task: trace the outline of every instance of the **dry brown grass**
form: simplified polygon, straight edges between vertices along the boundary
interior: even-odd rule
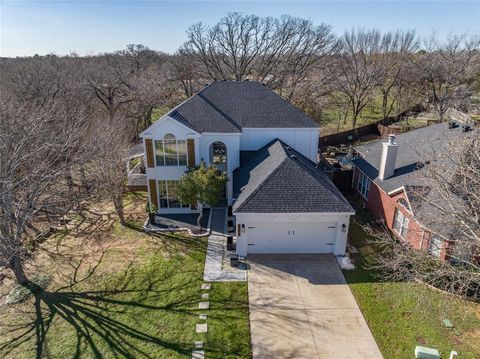
[[[94,272],[96,276],[113,272],[122,267],[132,266],[138,260],[139,254],[154,248],[165,245],[160,237],[154,237],[144,233],[141,229],[146,216],[144,209],[145,203],[145,195],[140,193],[129,193],[126,197],[126,206],[125,210],[130,227],[126,228],[119,225],[111,203],[104,202],[89,206],[80,214],[74,214],[70,223],[53,234],[35,248],[30,259],[25,262],[25,269],[28,276],[37,273],[44,273],[52,277],[51,287],[66,286],[83,280]],[[4,302],[4,296],[16,285],[15,280],[10,270],[3,269],[5,276],[0,287],[0,303]]]

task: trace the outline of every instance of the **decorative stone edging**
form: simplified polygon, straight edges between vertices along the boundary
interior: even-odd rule
[[[160,228],[156,229],[148,228],[149,218],[147,217],[145,221],[143,226],[143,230],[148,233],[163,232],[177,232],[186,231],[192,237],[205,237],[210,235],[211,233],[211,222],[212,210],[210,210],[209,214],[209,218],[206,230],[206,232],[201,234],[194,234],[190,228]]]

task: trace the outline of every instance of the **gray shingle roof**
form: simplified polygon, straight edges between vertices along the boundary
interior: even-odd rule
[[[241,132],[241,128],[315,128],[320,126],[296,108],[268,88],[255,81],[216,81],[206,87],[172,110],[168,115],[190,128],[198,132],[234,133]]]
[[[233,175],[234,195],[233,211],[239,213],[243,212],[250,213],[296,213],[319,212],[354,213],[354,210],[326,175],[316,168],[316,164],[282,142],[276,139],[257,151],[246,164],[235,170]]]
[[[478,129],[462,134],[460,126],[453,129],[448,129],[447,123],[440,123],[396,135],[396,141],[399,145],[396,161],[394,175],[382,181],[378,177],[382,148],[382,143],[387,140],[376,140],[355,148],[362,156],[353,160],[354,165],[363,172],[381,188],[388,193],[405,186],[419,186],[424,185],[421,174],[421,163],[433,154],[440,154],[448,149],[448,144],[458,136],[463,136],[475,134],[478,135]]]

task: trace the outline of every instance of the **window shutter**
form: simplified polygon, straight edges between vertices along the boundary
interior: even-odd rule
[[[155,167],[154,154],[153,150],[153,146],[152,139],[145,139],[145,148],[147,164],[147,167],[151,168]]]
[[[191,167],[195,167],[195,155],[194,140],[192,139],[188,139],[187,142],[188,161],[188,166]]]
[[[157,209],[159,208],[158,203],[157,188],[156,184],[156,180],[152,179],[149,180],[150,198],[151,204],[155,206]]]

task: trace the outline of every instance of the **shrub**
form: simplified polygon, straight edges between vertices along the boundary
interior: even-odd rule
[[[7,296],[5,302],[7,304],[15,304],[23,302],[29,298],[35,291],[40,289],[45,290],[51,281],[51,277],[43,274],[36,274],[32,276],[29,284],[25,286],[21,285],[17,285],[17,286],[13,288]]]

